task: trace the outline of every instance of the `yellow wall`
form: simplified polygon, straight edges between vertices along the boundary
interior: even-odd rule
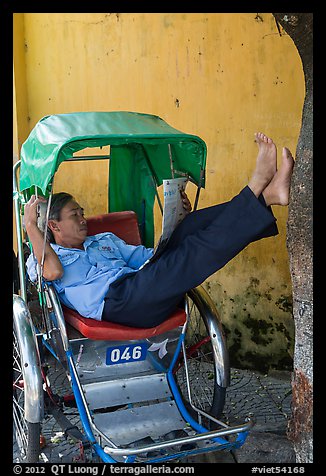
[[[15,159],[19,153],[20,148],[27,136],[30,130],[28,107],[28,95],[26,79],[26,53],[24,25],[24,16],[21,14],[15,14],[14,28],[13,57],[14,68],[13,75],[14,83],[13,106],[14,112],[13,117],[14,121],[14,125],[13,129],[14,133],[14,142],[13,147]]]
[[[18,140],[27,135],[26,123],[31,129],[43,115],[77,111],[126,110],[157,114],[177,129],[198,135],[206,141],[208,150],[207,169],[207,185],[201,196],[200,207],[228,200],[246,185],[253,169],[257,152],[254,131],[262,131],[271,136],[280,147],[284,145],[295,151],[300,128],[304,93],[304,78],[300,59],[292,40],[284,32],[280,37],[272,14],[240,13],[134,13],[40,13],[14,14],[15,79]],[[291,311],[291,287],[285,237],[287,208],[275,207],[280,233],[278,237],[252,244],[224,268],[209,279],[205,285],[220,309],[229,334],[228,341],[239,361],[254,361],[256,356],[280,362],[281,357],[288,355],[289,337],[293,335]],[[78,164],[64,164],[57,174],[55,190],[71,191],[84,206],[88,214],[101,212],[107,206],[106,165],[100,162],[96,169]]]

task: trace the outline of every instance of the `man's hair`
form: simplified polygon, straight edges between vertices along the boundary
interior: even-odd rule
[[[74,200],[74,198],[71,194],[64,192],[60,192],[52,195],[51,204],[49,214],[49,220],[51,219],[55,220],[60,221],[61,216],[61,211],[64,207],[69,201]],[[49,227],[47,227],[47,240],[51,243],[55,243],[54,235],[53,234]]]

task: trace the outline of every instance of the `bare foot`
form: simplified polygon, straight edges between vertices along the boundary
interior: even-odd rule
[[[257,198],[263,191],[267,186],[274,176],[276,172],[277,168],[277,152],[276,147],[273,141],[263,133],[255,133],[255,141],[257,142],[259,150],[256,162],[256,167],[248,185]]]
[[[282,154],[282,163],[280,169],[276,173],[271,181],[262,193],[265,200],[267,206],[274,205],[281,205],[285,206],[288,205],[292,173],[293,172],[294,160],[290,151],[285,147],[283,147]]]

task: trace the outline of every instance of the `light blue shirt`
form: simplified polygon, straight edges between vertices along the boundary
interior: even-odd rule
[[[107,232],[87,237],[84,243],[84,250],[63,247],[59,245],[51,243],[52,247],[58,256],[63,267],[64,272],[62,278],[51,282],[58,293],[60,300],[70,308],[74,309],[80,314],[85,317],[101,320],[104,304],[104,299],[109,289],[110,284],[123,275],[135,272],[153,255],[153,249],[142,246],[129,245],[112,233]],[[36,267],[37,261],[32,253],[26,263],[29,276],[32,281],[37,280]]]

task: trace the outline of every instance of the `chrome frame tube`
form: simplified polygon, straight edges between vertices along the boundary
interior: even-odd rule
[[[191,443],[223,436],[249,431],[253,424],[252,420],[248,419],[246,423],[225,429],[221,429],[198,434],[193,436],[189,436],[177,439],[172,440],[167,442],[158,443],[146,446],[139,447],[133,448],[113,448],[105,447],[104,452],[111,455],[122,456],[127,456],[139,454],[143,453],[146,451],[153,451],[171,447],[182,444]]]
[[[23,251],[22,228],[22,223],[20,215],[20,203],[18,186],[17,177],[17,173],[21,163],[20,159],[14,164],[13,171],[13,183],[14,203],[14,207],[16,227],[17,241],[17,245],[18,257],[17,255],[18,262],[18,266],[20,286],[20,294],[25,303],[27,298],[26,287],[26,281],[24,269],[24,255]]]

